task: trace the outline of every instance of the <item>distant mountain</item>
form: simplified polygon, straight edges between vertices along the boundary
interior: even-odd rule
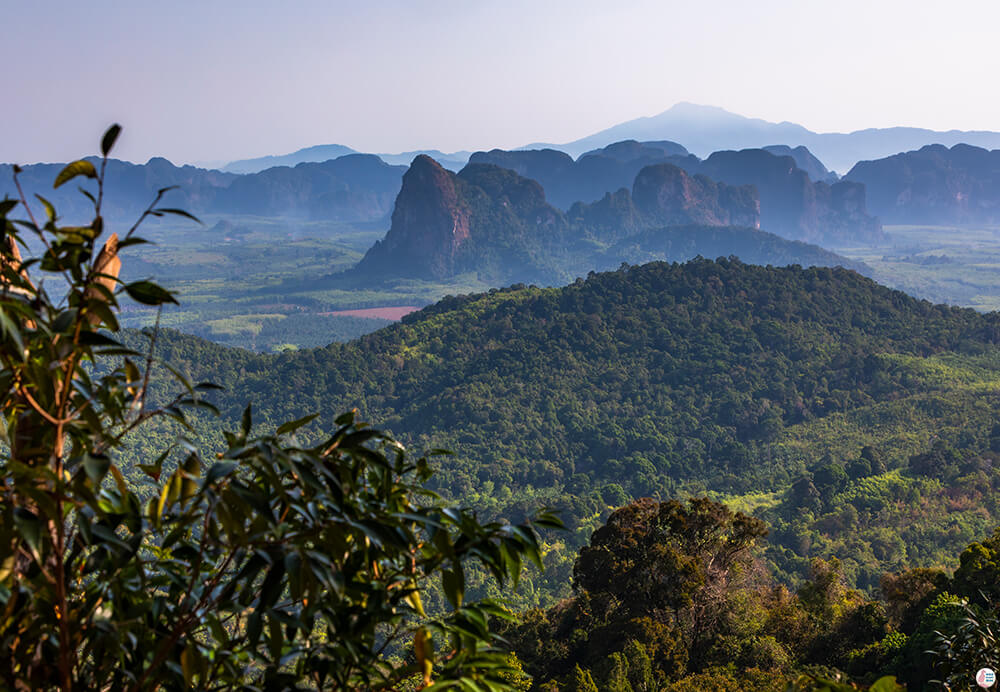
[[[658,164],[643,168],[634,180],[632,196],[636,209],[646,220],[646,226],[674,226],[694,224],[717,226],[745,226],[760,228],[760,202],[756,190],[750,185],[735,186],[716,182],[703,175],[690,176],[682,169],[670,164]]]
[[[178,207],[194,211],[202,211],[212,205],[218,192],[238,177],[232,174],[186,166],[178,167],[165,159],[156,157],[141,165],[112,159],[108,161],[106,173],[106,191],[102,214],[108,219],[134,219],[147,207],[159,189],[174,186],[178,188],[165,193],[164,206]],[[53,189],[53,182],[65,163],[23,165],[20,179],[26,195],[32,201],[37,193],[52,202],[65,223],[84,223],[92,218],[93,209],[89,201],[79,193],[77,186],[96,193],[95,181],[80,178],[58,189]],[[14,184],[11,165],[2,164],[0,168],[0,199],[4,196],[17,197],[17,191]],[[97,164],[98,159],[90,157],[90,161]]]
[[[746,255],[750,262],[861,266],[815,246],[793,242],[755,229],[761,215],[755,187],[721,184],[701,175],[690,175],[682,169],[665,163],[644,167],[636,177],[631,190],[622,189],[591,204],[576,203],[567,215],[547,203],[540,183],[493,164],[471,163],[456,176],[425,156],[419,156],[406,173],[392,216],[392,225],[384,238],[372,247],[350,275],[368,282],[383,276],[444,280],[467,272],[491,282],[533,282],[551,285],[591,271],[614,267],[637,258],[683,260],[702,254],[708,256]],[[732,227],[724,233],[712,227]]]
[[[281,166],[237,177],[225,188],[218,191],[209,209],[214,212],[268,216],[295,216],[344,222],[362,222],[387,218],[392,209],[406,166],[390,166],[375,155],[352,154],[319,163],[300,163],[293,168]]]
[[[257,173],[273,167],[283,166],[294,167],[301,163],[317,163],[339,158],[347,155],[361,153],[354,149],[340,144],[330,144],[313,146],[301,149],[289,154],[269,156],[233,161],[222,166],[220,170],[240,174]],[[456,172],[466,165],[471,153],[467,151],[445,153],[435,149],[409,151],[396,154],[374,154],[390,165],[408,165],[417,155],[428,155],[438,161],[443,167]]]
[[[880,222],[866,212],[865,187],[856,182],[842,181],[831,184],[812,181],[791,156],[777,156],[762,149],[748,149],[739,151],[717,151],[700,163],[694,156],[677,160],[677,164],[693,173],[700,173],[713,179],[733,185],[754,185],[760,196],[760,225],[766,230],[788,238],[813,242],[835,247],[850,243],[874,243],[884,238]]]
[[[186,166],[179,167],[162,158],[153,158],[143,165],[109,159],[103,215],[108,219],[132,221],[145,209],[160,188],[177,186],[164,197],[164,206],[180,207],[194,213],[245,214],[315,218],[343,222],[372,222],[388,218],[406,166],[391,166],[372,155],[353,154],[321,163],[302,163],[293,168],[280,166],[257,173],[241,175]],[[53,202],[60,214],[68,221],[89,221],[90,203],[76,190],[76,184],[53,190],[52,183],[64,164],[36,164],[23,167],[22,184],[30,200],[38,193]],[[10,165],[0,165],[0,195],[16,196]],[[94,180],[73,181],[93,192],[95,188]]]
[[[469,161],[472,152],[462,151],[447,153],[435,149],[433,150],[416,150],[393,154],[381,153],[376,155],[387,163],[395,165],[409,165],[418,155],[425,155],[431,157],[443,167],[454,172],[460,171]]]
[[[1000,151],[959,144],[949,148],[936,144],[877,160],[858,162],[844,179],[866,185],[869,207],[887,222],[904,224],[962,224],[969,223],[992,224],[1000,223]]]
[[[813,181],[835,182],[840,178],[836,173],[828,170],[819,159],[814,156],[805,146],[800,146],[793,148],[786,145],[769,145],[761,148],[776,156],[789,156],[794,160],[798,168],[804,170]]]
[[[1000,148],[1000,132],[951,130],[942,132],[919,128],[902,127],[865,129],[849,133],[817,133],[791,122],[773,123],[760,119],[744,117],[713,106],[680,103],[656,116],[640,118],[616,125],[584,138],[561,145],[548,143],[526,145],[525,149],[550,148],[563,151],[573,156],[622,140],[670,140],[679,142],[695,154],[702,157],[719,150],[753,148],[782,144],[793,147],[803,145],[835,171],[848,171],[858,161],[874,159],[936,143],[951,145],[963,143],[994,149]]]
[[[300,163],[315,162],[320,162],[359,152],[349,147],[338,144],[327,144],[308,147],[286,155],[275,155],[235,161],[229,163],[222,167],[223,171],[241,174],[256,173],[273,167],[282,166],[293,167]]]
[[[575,160],[565,153],[551,149],[506,151],[497,149],[487,152],[475,152],[470,158],[470,163],[487,163],[510,169],[539,182],[545,190],[547,201],[565,211],[577,202],[589,202],[600,199],[605,193],[631,186],[638,172],[646,166],[665,161],[669,156],[688,155],[685,148],[673,142],[639,142],[632,140],[616,143],[604,148],[588,152]]]
[[[604,156],[625,162],[646,158],[656,159],[671,156],[686,156],[691,153],[683,146],[673,141],[651,141],[639,142],[635,140],[626,140],[584,153],[581,157],[596,155]]]
[[[475,270],[482,278],[539,280],[547,274],[546,267],[556,247],[564,245],[568,225],[563,214],[546,203],[544,192],[537,182],[524,178],[513,171],[486,164],[471,164],[456,175],[425,155],[419,155],[404,176],[392,216],[392,224],[384,239],[371,248],[356,268],[356,272],[367,275],[389,272],[393,275],[440,279]]]
[[[631,187],[639,172],[650,166],[669,164],[683,169],[691,175],[704,175],[713,180],[731,185],[755,185],[760,195],[760,225],[764,229],[789,238],[837,246],[854,242],[871,243],[883,238],[879,222],[866,213],[864,188],[852,182],[839,182],[806,147],[773,146],[768,149],[747,149],[739,151],[717,151],[703,161],[675,142],[664,141],[646,142],[627,140],[585,153],[575,161],[566,153],[552,149],[475,152],[469,160],[474,163],[488,163],[513,170],[542,184],[547,201],[562,209],[571,209],[574,204],[601,200],[607,194]],[[724,223],[717,218],[692,218],[660,220],[659,225],[682,223]],[[753,226],[755,222],[745,218],[732,224]],[[620,204],[621,198],[604,200],[612,204]],[[599,208],[593,211],[599,218],[604,212]],[[596,219],[599,224],[607,225],[608,219]],[[704,212],[704,206],[698,202],[693,205]],[[634,229],[627,222],[623,230]]]

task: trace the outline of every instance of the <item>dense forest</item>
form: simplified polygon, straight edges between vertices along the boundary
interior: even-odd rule
[[[655,263],[592,276],[560,289],[516,286],[479,295],[448,298],[391,326],[348,343],[272,356],[225,348],[165,329],[157,338],[157,355],[194,379],[215,381],[227,388],[213,399],[227,420],[237,420],[247,402],[253,401],[255,420],[270,425],[318,411],[317,430],[338,412],[354,407],[416,449],[446,448],[431,486],[447,498],[468,503],[486,517],[521,517],[544,505],[560,510],[570,533],[550,536],[550,570],[523,582],[518,603],[550,603],[568,593],[573,555],[611,510],[639,497],[668,498],[707,495],[766,520],[772,533],[761,554],[773,576],[794,587],[808,577],[813,558],[839,557],[846,584],[872,593],[883,573],[908,567],[952,564],[964,546],[987,535],[1000,518],[990,490],[1000,486],[994,462],[997,372],[1000,317],[922,302],[843,269],[752,266],[730,259],[673,264]],[[155,435],[136,442],[152,451]],[[216,425],[205,420],[198,425],[205,435]]]
[[[996,662],[995,633],[1000,533],[966,548],[953,575],[939,569],[914,568],[883,575],[876,599],[847,587],[839,559],[813,559],[807,579],[792,591],[773,577],[759,560],[759,546],[768,540],[766,522],[703,498],[685,502],[641,500],[614,511],[580,551],[573,568],[574,595],[549,608],[529,610],[506,630],[535,690],[685,691],[721,690],[821,690],[836,692],[858,689],[845,679],[885,692],[898,691],[897,681],[910,689],[971,689],[975,669]]]

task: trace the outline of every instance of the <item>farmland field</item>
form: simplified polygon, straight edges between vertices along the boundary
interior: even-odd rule
[[[154,277],[178,294],[181,306],[164,309],[159,324],[226,344],[263,351],[322,346],[334,341],[345,341],[377,329],[446,295],[484,290],[490,287],[470,275],[449,283],[435,283],[412,280],[389,281],[378,287],[363,286],[336,276],[357,263],[367,249],[386,232],[382,225],[354,225],[255,217],[205,217],[203,226],[177,222],[150,224],[144,234],[152,243],[133,250],[122,271],[126,281]],[[151,326],[157,319],[156,312],[143,306],[125,305],[121,316],[129,327]]]

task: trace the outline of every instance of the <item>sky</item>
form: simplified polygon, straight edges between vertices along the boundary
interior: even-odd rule
[[[797,123],[820,132],[903,125],[943,129],[1000,129],[1000,55],[994,38],[1000,22],[1000,3],[992,1],[786,0],[605,0],[405,1],[272,0],[51,0],[6,3],[0,55],[4,107],[0,109],[0,162],[67,161],[96,151],[101,133],[113,121],[125,127],[116,156],[139,162],[161,155],[177,163],[216,162],[289,152],[311,145],[337,143],[372,152],[512,148],[532,142],[568,142],[630,119],[657,114],[682,101],[719,106],[746,116]]]

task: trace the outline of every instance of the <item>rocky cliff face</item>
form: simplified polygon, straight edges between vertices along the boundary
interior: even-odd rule
[[[531,280],[544,275],[546,265],[565,243],[568,226],[564,214],[546,203],[544,191],[539,184],[510,170],[491,165],[471,164],[455,175],[427,156],[418,156],[404,176],[402,188],[397,198],[390,229],[384,239],[371,248],[358,266],[357,271],[384,271],[393,275],[440,279],[467,272],[476,272],[482,279]]]
[[[455,274],[456,256],[462,245],[470,237],[470,212],[458,193],[455,176],[429,157],[422,155],[415,158],[402,180],[402,187],[396,200],[390,229],[383,240],[378,242],[366,255],[362,263],[387,265],[387,269],[397,262],[406,266],[399,266],[400,272],[438,278]]]
[[[544,188],[549,202],[562,209],[570,209],[570,218],[580,218],[576,203],[590,204],[596,201],[603,205],[590,211],[605,215],[596,223],[606,226],[610,223],[608,213],[614,211],[613,199],[604,196],[632,186],[640,172],[653,165],[670,164],[686,171],[688,178],[676,180],[676,194],[692,198],[688,213],[679,207],[666,215],[654,205],[639,211],[662,222],[720,224],[727,216],[720,208],[711,209],[700,203],[716,195],[717,201],[731,195],[726,204],[745,203],[745,192],[733,198],[734,190],[713,191],[705,181],[695,183],[692,176],[703,175],[715,182],[734,187],[753,185],[757,189],[761,227],[788,238],[836,246],[855,242],[872,243],[883,239],[880,223],[866,212],[864,192],[838,180],[804,147],[771,146],[766,148],[716,152],[704,161],[688,153],[681,145],[667,141],[642,142],[627,140],[582,154],[575,162],[567,155],[554,150],[481,152],[473,155],[471,161],[507,167],[539,182]],[[619,238],[632,227],[627,225],[616,233]],[[618,208],[627,224],[629,213]],[[751,220],[743,213],[741,221]]]
[[[817,158],[804,146],[791,147],[787,145],[770,145],[761,148],[776,156],[788,156],[794,159],[797,167],[805,171],[813,181],[835,182],[840,178],[835,172],[828,170],[822,162]]]
[[[824,255],[816,248],[760,232],[762,205],[755,186],[719,183],[702,174],[691,174],[667,162],[643,167],[635,177],[631,190],[623,187],[589,204],[578,202],[565,214],[549,204],[541,184],[514,171],[489,164],[471,163],[455,175],[426,156],[418,156],[404,177],[387,235],[368,252],[354,273],[367,277],[411,277],[439,280],[470,272],[487,281],[557,283],[617,259],[643,256],[673,258],[703,251],[725,255],[744,251],[749,256],[804,263],[839,262],[843,259]],[[839,233],[841,223],[864,211],[864,187],[854,184],[815,184],[787,158],[798,191],[795,224],[810,214],[809,221]],[[710,228],[728,228],[738,232],[696,236]]]
[[[940,145],[931,145],[912,151],[877,160],[859,162],[845,175],[845,180],[866,186],[868,203],[874,212],[890,223],[935,224],[945,225],[974,223],[991,224],[1000,223],[1000,150],[992,151],[959,143],[950,148]]]
[[[576,182],[575,161],[565,153],[550,149],[539,150],[509,151],[495,149],[488,152],[477,152],[471,155],[469,164],[489,164],[514,171],[520,176],[534,180],[543,187],[550,202],[561,208],[568,198],[576,195]],[[567,203],[571,204],[579,198],[575,198]]]
[[[760,204],[755,190],[750,186],[734,186],[716,182],[702,175],[691,176],[681,169],[671,164],[660,164],[643,168],[634,181],[632,196],[636,208],[646,220],[648,225],[659,226],[689,225],[740,226],[760,228]]]
[[[753,185],[758,191],[760,202],[760,224],[763,229],[788,238],[834,246],[857,242],[868,243],[878,242],[884,238],[879,221],[866,213],[864,189],[848,182],[829,183],[812,181],[791,156],[777,156],[760,148],[747,150],[715,152],[699,165],[689,166],[681,161],[679,165],[732,185]]]
[[[630,236],[649,226],[635,205],[630,190],[623,188],[613,193],[606,193],[603,198],[591,204],[577,203],[569,211],[567,215],[573,225],[582,229],[593,237],[605,242],[614,242]]]
[[[469,163],[487,163],[510,169],[539,182],[544,188],[547,200],[556,207],[565,210],[577,202],[588,203],[600,199],[607,193],[631,186],[638,172],[646,166],[665,161],[669,156],[687,155],[687,151],[680,145],[670,141],[650,142],[623,141],[583,154],[575,161],[564,153],[552,150],[502,151],[478,152],[472,155]]]

